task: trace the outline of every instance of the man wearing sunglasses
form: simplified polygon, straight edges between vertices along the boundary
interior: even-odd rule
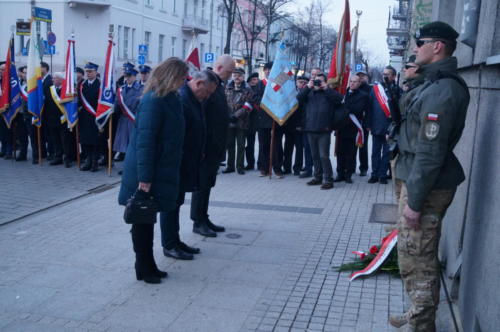
[[[441,230],[441,223],[447,209],[453,199],[457,187],[465,178],[463,170],[453,151],[462,134],[470,97],[465,83],[457,74],[457,59],[452,55],[456,47],[456,39],[459,34],[448,24],[441,22],[432,22],[416,31],[415,64],[419,66],[417,72],[425,81],[413,89],[411,99],[401,105],[403,117],[398,137],[399,153],[396,163],[396,178],[402,181],[401,195],[399,202],[401,212],[398,224],[398,253],[400,273],[411,302],[410,308],[402,316],[391,316],[389,320],[392,326],[403,327],[403,331],[435,331],[435,315],[439,302],[440,281],[439,276],[438,248]]]

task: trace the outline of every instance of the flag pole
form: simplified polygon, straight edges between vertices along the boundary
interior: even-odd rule
[[[37,127],[37,133],[38,157],[39,164],[41,167],[42,163],[42,154],[41,137],[41,129],[38,125]]]
[[[76,143],[76,155],[77,167],[80,168],[80,152],[79,135],[79,123],[77,123],[75,127]]]
[[[271,132],[270,149],[270,153],[269,172],[269,179],[273,178],[272,177],[273,158],[274,143],[275,137],[275,123],[277,123],[273,120]]]
[[[111,176],[112,160],[112,140],[113,114],[111,113],[108,121],[109,125],[108,140],[108,175]]]

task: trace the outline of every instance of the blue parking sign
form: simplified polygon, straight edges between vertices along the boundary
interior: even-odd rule
[[[138,64],[141,65],[145,64],[146,60],[146,59],[145,55],[139,55],[138,58]]]
[[[148,45],[144,44],[141,44],[137,47],[139,47],[138,53],[139,55],[143,55],[144,56],[148,54]]]
[[[214,53],[205,53],[205,54],[204,58],[206,63],[211,63],[213,62],[215,57]]]
[[[363,69],[363,65],[361,64],[356,64],[355,69],[357,72],[362,71]]]

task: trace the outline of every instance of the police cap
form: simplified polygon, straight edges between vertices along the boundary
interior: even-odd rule
[[[151,67],[147,65],[140,65],[139,67],[139,71],[142,73],[147,73],[151,72]]]
[[[138,72],[136,69],[132,68],[128,68],[124,70],[124,74],[128,76],[135,76],[139,73]]]
[[[84,68],[87,70],[95,70],[97,71],[99,66],[97,64],[90,62],[88,62],[86,63]]]
[[[433,38],[446,40],[455,41],[460,34],[452,27],[448,24],[440,21],[437,21],[426,24],[415,32],[415,39],[428,38]]]

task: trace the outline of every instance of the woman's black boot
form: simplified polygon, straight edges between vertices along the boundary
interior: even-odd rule
[[[135,268],[137,280],[142,280],[147,283],[156,284],[161,283],[160,277],[153,268],[151,263],[152,253],[152,238],[148,235],[153,232],[154,225],[141,225],[133,224],[131,231],[134,251],[136,256]]]

